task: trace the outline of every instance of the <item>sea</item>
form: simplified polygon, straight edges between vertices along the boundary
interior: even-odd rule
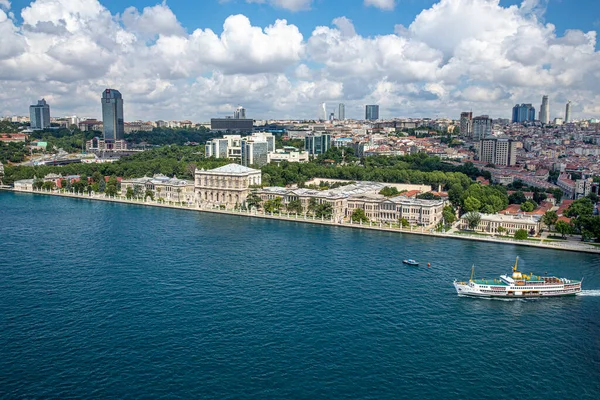
[[[38,195],[0,192],[0,399],[136,398],[205,399],[600,399],[600,256],[596,255],[489,243],[363,230]],[[474,264],[476,277],[493,278],[508,272],[518,255],[522,271],[584,280],[584,295],[561,299],[489,300],[458,297],[452,285],[453,279],[468,279]],[[414,258],[422,264],[413,268],[402,264],[402,259]]]

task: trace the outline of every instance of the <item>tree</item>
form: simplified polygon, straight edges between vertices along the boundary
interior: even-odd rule
[[[568,223],[564,221],[560,220],[556,222],[555,227],[556,231],[561,234],[563,238],[567,238],[566,237],[567,234],[571,234],[572,230],[572,226]]]
[[[148,197],[152,200],[154,200],[154,194],[152,190],[148,189],[147,188],[144,195],[144,199],[148,198]],[[108,193],[108,188],[107,191]]]
[[[418,199],[429,200],[437,200],[441,199],[441,197],[436,195],[431,192],[426,192],[428,193],[423,193],[416,196]]]
[[[442,215],[444,219],[446,225],[450,225],[454,223],[456,220],[456,215],[455,211],[453,207],[449,205],[448,205],[443,208],[443,210]]]
[[[578,217],[582,216],[586,217],[590,217],[593,215],[594,205],[590,198],[585,197],[580,199],[573,202],[565,213],[565,216],[570,217]]]
[[[128,199],[132,199],[130,198],[134,197],[134,192],[132,188],[133,187],[127,187],[126,194],[126,198]]]
[[[264,207],[265,211],[272,213],[275,212],[279,212],[283,205],[282,202],[282,198],[280,197],[276,197],[275,199],[269,200],[264,203]]]
[[[260,203],[261,205],[262,200],[259,195],[255,192],[253,192],[247,196],[246,202],[249,209],[250,208],[260,208]]]
[[[463,217],[467,223],[468,227],[472,230],[476,229],[479,224],[481,220],[481,215],[477,212],[469,212]]]
[[[550,230],[555,225],[558,219],[558,214],[554,211],[547,211],[542,217],[542,221]]]
[[[307,209],[308,212],[313,214],[314,216],[316,213],[317,209],[319,205],[318,200],[317,202],[316,198],[310,198]]]
[[[500,235],[504,235],[507,231],[507,229],[502,226],[499,226],[497,230]]]
[[[369,220],[364,211],[362,208],[358,208],[353,211],[353,212],[351,216],[351,221],[359,223],[364,222],[368,224]]]
[[[288,212],[292,213],[301,214],[303,213],[303,209],[301,201],[298,199],[294,200],[292,200],[287,204],[286,208]]]
[[[528,234],[527,230],[524,229],[520,229],[516,231],[514,235],[514,238],[518,240],[525,240],[528,238]]]
[[[535,205],[529,200],[523,203],[522,202],[520,209],[525,212],[530,212],[534,211],[535,207]]]
[[[513,193],[508,197],[509,203],[510,204],[522,204],[526,202],[527,200],[524,193],[522,191],[518,191]]]
[[[409,221],[405,218],[401,218],[399,221],[399,224],[404,228],[409,227],[410,225]]]
[[[319,205],[318,205],[318,206],[315,212],[315,216],[318,218],[331,219],[333,212],[333,207],[330,203],[326,202],[325,202]]]
[[[44,181],[41,187],[41,188],[45,190],[50,190],[54,189],[55,185],[55,183],[51,181],[46,181],[45,183]]]
[[[481,208],[481,203],[477,198],[470,196],[465,199],[464,204],[464,210],[468,212],[475,212],[480,210]]]
[[[381,194],[387,197],[391,197],[395,196],[399,194],[399,192],[396,187],[392,187],[386,186],[378,193]]]

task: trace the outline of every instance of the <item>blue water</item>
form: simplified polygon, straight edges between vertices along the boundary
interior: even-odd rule
[[[406,398],[445,399],[461,398],[496,399],[598,399],[600,392],[600,296],[600,256],[485,243],[374,232],[71,199],[0,192],[0,398],[150,398],[281,399],[348,398],[381,399]],[[491,278],[507,271],[518,254],[524,271],[547,272],[573,278],[583,277],[588,296],[559,299],[499,301],[457,297],[451,283],[454,278],[467,278],[474,262],[478,276]],[[429,268],[403,266],[401,260],[408,257],[433,265]]]

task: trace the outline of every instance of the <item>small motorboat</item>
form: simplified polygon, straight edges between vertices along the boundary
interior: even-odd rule
[[[418,262],[412,259],[405,259],[407,260],[403,260],[403,263],[407,265],[416,266],[420,265],[419,264]]]

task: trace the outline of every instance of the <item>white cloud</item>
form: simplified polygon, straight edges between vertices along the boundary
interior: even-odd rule
[[[351,20],[343,16],[334,19],[329,26],[317,26],[305,37],[296,26],[281,18],[265,26],[255,26],[246,15],[230,15],[218,30],[184,27],[165,2],[139,10],[125,5],[121,13],[112,14],[97,0],[36,0],[22,10],[20,23],[8,13],[9,1],[0,1],[0,112],[26,115],[29,103],[43,97],[50,101],[54,115],[75,114],[99,117],[99,95],[106,86],[116,87],[124,94],[127,119],[192,119],[203,122],[215,115],[226,115],[237,104],[244,104],[252,117],[315,117],[317,105],[323,102],[346,104],[348,117],[362,117],[364,104],[380,103],[382,116],[457,116],[460,111],[471,109],[478,114],[488,113],[494,116],[508,116],[515,102],[540,103],[542,93],[551,93],[551,115],[559,116],[567,99],[574,100],[576,117],[600,116],[600,52],[596,51],[597,33],[572,29],[559,36],[554,26],[541,19],[546,2],[527,0],[519,6],[502,7],[498,0],[442,0],[420,13],[411,24],[382,27],[380,35],[362,36]],[[264,3],[296,11],[310,7],[313,2],[273,0]]]
[[[364,0],[365,7],[366,6],[372,6],[380,9],[389,11],[394,9],[396,4],[395,0]]]

